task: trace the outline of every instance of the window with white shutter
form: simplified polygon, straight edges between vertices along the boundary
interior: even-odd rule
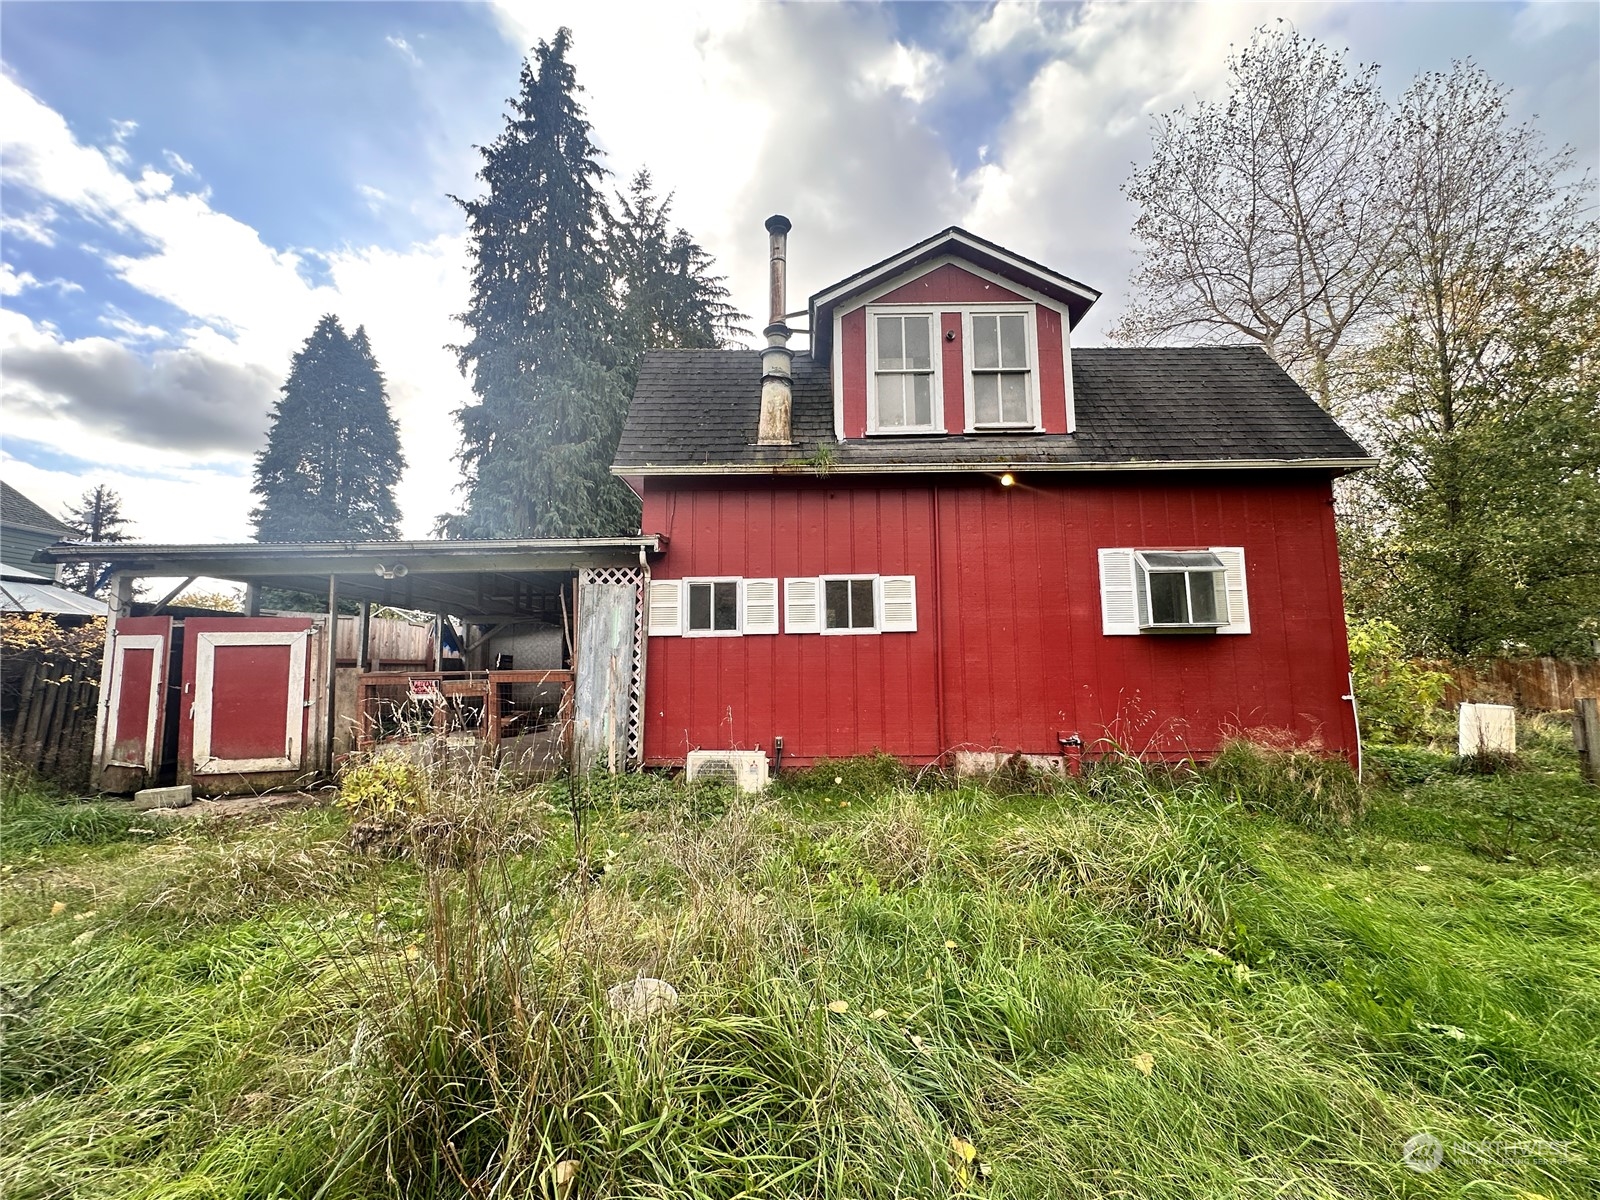
[[[1221,560],[1225,569],[1228,615],[1228,623],[1216,631],[1221,634],[1249,634],[1250,623],[1245,566],[1244,551],[1239,547],[1212,547],[1211,551]]]
[[[1134,573],[1134,551],[1130,549],[1103,549],[1099,550],[1100,579],[1103,631],[1105,635],[1136,635],[1140,634]]]
[[[1238,547],[1212,547],[1202,550],[1146,550],[1135,548],[1101,548],[1099,558],[1103,634],[1110,636],[1169,633],[1199,633],[1246,634],[1250,631],[1244,551]]]
[[[746,635],[777,634],[779,630],[778,597],[778,580],[773,579],[743,579],[742,584],[743,631]]]
[[[784,579],[784,629],[786,633],[818,633],[821,629],[820,580],[812,576]]]
[[[648,602],[648,636],[676,636],[681,634],[681,607],[682,593],[681,582],[677,580],[664,580],[650,582]]]
[[[880,604],[879,625],[883,632],[915,632],[917,625],[915,578],[911,576],[885,576],[880,578],[878,591]]]

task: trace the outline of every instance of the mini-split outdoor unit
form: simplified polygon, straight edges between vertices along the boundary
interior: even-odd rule
[[[764,791],[768,782],[769,770],[768,759],[763,751],[695,750],[688,753],[686,765],[686,777],[691,782],[724,782],[733,784],[744,793],[758,793]]]

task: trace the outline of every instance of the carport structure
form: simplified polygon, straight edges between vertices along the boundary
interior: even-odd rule
[[[628,769],[641,759],[645,613],[650,557],[660,551],[662,538],[628,538],[183,545],[58,543],[39,552],[39,561],[108,563],[111,595],[95,753],[99,787],[122,792],[168,782],[191,783],[204,794],[291,786],[330,773],[349,750],[430,733],[477,741],[497,758],[513,752],[589,768]],[[372,657],[371,614],[376,605],[435,615],[433,670],[384,670]],[[164,608],[188,585],[201,576],[240,583],[246,588],[246,611],[237,617],[173,617]],[[262,614],[261,596],[272,589],[316,596],[321,612]],[[183,578],[146,616],[132,616],[135,583],[144,578]],[[340,604],[359,607],[355,639],[338,637]],[[444,646],[454,633],[448,617],[460,622],[467,635],[451,655]]]

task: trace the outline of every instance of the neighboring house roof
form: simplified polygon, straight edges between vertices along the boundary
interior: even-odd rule
[[[70,526],[9,485],[0,480],[0,525],[25,529],[62,536],[73,532]]]
[[[103,617],[107,612],[105,602],[55,585],[48,577],[23,569],[7,565],[0,568],[0,612],[44,613],[53,615]]]
[[[760,351],[652,351],[645,355],[612,470],[620,475],[795,471],[821,466],[836,472],[935,471],[973,468],[1104,469],[1187,466],[1221,468],[1305,466],[1352,470],[1375,461],[1263,351],[1255,347],[1197,347],[1193,348],[1074,348],[1071,353],[1077,431],[1073,434],[978,435],[875,437],[840,442],[835,438],[832,390],[827,369],[803,353],[793,360],[792,446],[756,446],[761,384]]]
[[[1071,325],[1075,326],[1102,293],[959,227],[951,226],[928,238],[815,293],[810,299],[809,316],[813,351],[818,360],[826,360],[831,348],[833,310],[839,303],[943,255],[953,255],[1038,292],[1062,304],[1068,311]]]

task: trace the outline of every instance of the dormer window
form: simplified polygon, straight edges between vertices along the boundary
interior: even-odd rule
[[[868,351],[874,366],[870,411],[872,432],[932,432],[941,428],[936,419],[938,388],[936,376],[934,317],[931,313],[876,314],[871,323],[872,345]]]
[[[1030,314],[1025,311],[1009,312],[973,312],[969,318],[969,344],[970,412],[973,426],[978,429],[1035,428],[1039,423],[1034,373]]]

